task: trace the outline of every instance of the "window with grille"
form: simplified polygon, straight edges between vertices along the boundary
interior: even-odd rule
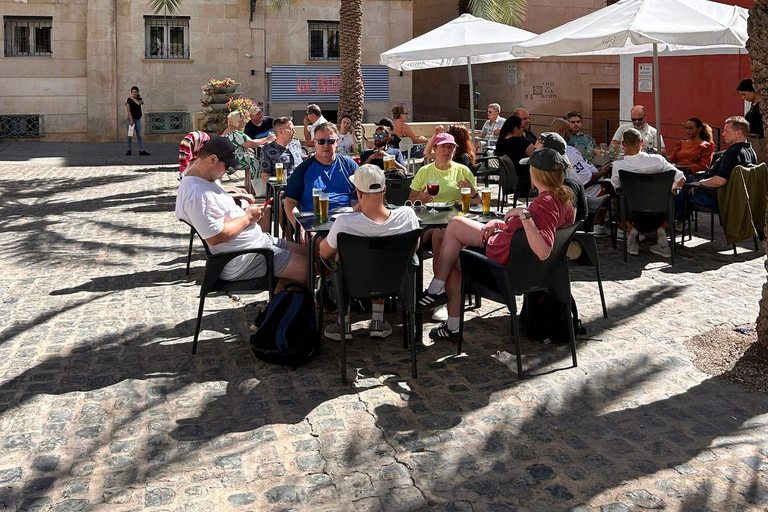
[[[177,16],[145,16],[145,59],[189,59],[189,17]]]
[[[52,56],[52,17],[24,17],[4,16],[4,57],[25,56]]]
[[[313,61],[339,60],[339,22],[328,22],[308,21],[308,39],[309,55],[308,60]]]

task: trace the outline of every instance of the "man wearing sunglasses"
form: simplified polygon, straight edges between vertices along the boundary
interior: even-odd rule
[[[660,148],[656,148],[656,138],[657,130],[646,122],[646,110],[644,106],[640,105],[635,105],[631,110],[630,114],[632,122],[620,125],[613,137],[611,143],[614,147],[618,148],[622,144],[624,132],[631,128],[638,130],[642,137],[645,149],[654,148],[653,152],[666,156],[665,144],[663,138],[659,134]]]
[[[384,170],[387,178],[405,178],[406,169],[405,162],[402,153],[399,149],[389,147],[389,143],[391,139],[391,132],[388,127],[381,125],[377,127],[373,136],[374,145],[374,149],[369,149],[364,151],[361,156],[361,163],[375,165]],[[393,155],[395,158],[394,163],[396,168],[388,171],[384,169],[383,159],[385,155]]]
[[[335,125],[329,122],[318,125],[315,130],[313,141],[316,153],[298,166],[288,180],[285,192],[285,213],[288,220],[293,226],[297,226],[295,215],[298,211],[313,211],[313,189],[320,189],[329,195],[329,209],[351,206],[355,195],[355,189],[351,179],[358,166],[354,161],[347,157],[336,154],[338,135]]]
[[[501,106],[497,103],[492,103],[488,105],[487,112],[487,119],[482,128],[481,137],[494,144],[497,139],[501,129],[506,119],[500,116]]]

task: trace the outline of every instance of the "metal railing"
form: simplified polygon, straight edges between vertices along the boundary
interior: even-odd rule
[[[4,57],[39,56],[52,56],[52,18],[26,18],[4,17]]]
[[[36,114],[11,114],[7,115],[0,115],[0,139],[5,138],[37,138],[44,137],[44,115]]]
[[[145,114],[144,129],[146,134],[173,134],[180,133],[187,134],[190,130],[190,114],[186,112],[149,112]]]

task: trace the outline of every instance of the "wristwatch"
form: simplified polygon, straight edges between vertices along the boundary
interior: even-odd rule
[[[524,208],[520,216],[521,219],[530,219],[531,217],[531,215],[528,209],[526,208],[525,210]]]

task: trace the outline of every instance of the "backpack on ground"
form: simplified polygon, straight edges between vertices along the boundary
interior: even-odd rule
[[[316,326],[314,302],[307,287],[295,282],[286,285],[283,290],[275,295],[265,310],[260,313],[255,322],[258,331],[250,337],[251,347],[256,357],[268,363],[297,367],[308,362],[320,353],[320,338]]]
[[[570,317],[567,303],[559,301],[547,292],[533,292],[525,295],[523,304],[520,314],[520,320],[528,338],[540,341],[549,339],[551,343],[570,343],[568,324]],[[571,296],[570,312],[572,314],[575,336],[586,334],[586,330],[579,319],[575,301]]]

